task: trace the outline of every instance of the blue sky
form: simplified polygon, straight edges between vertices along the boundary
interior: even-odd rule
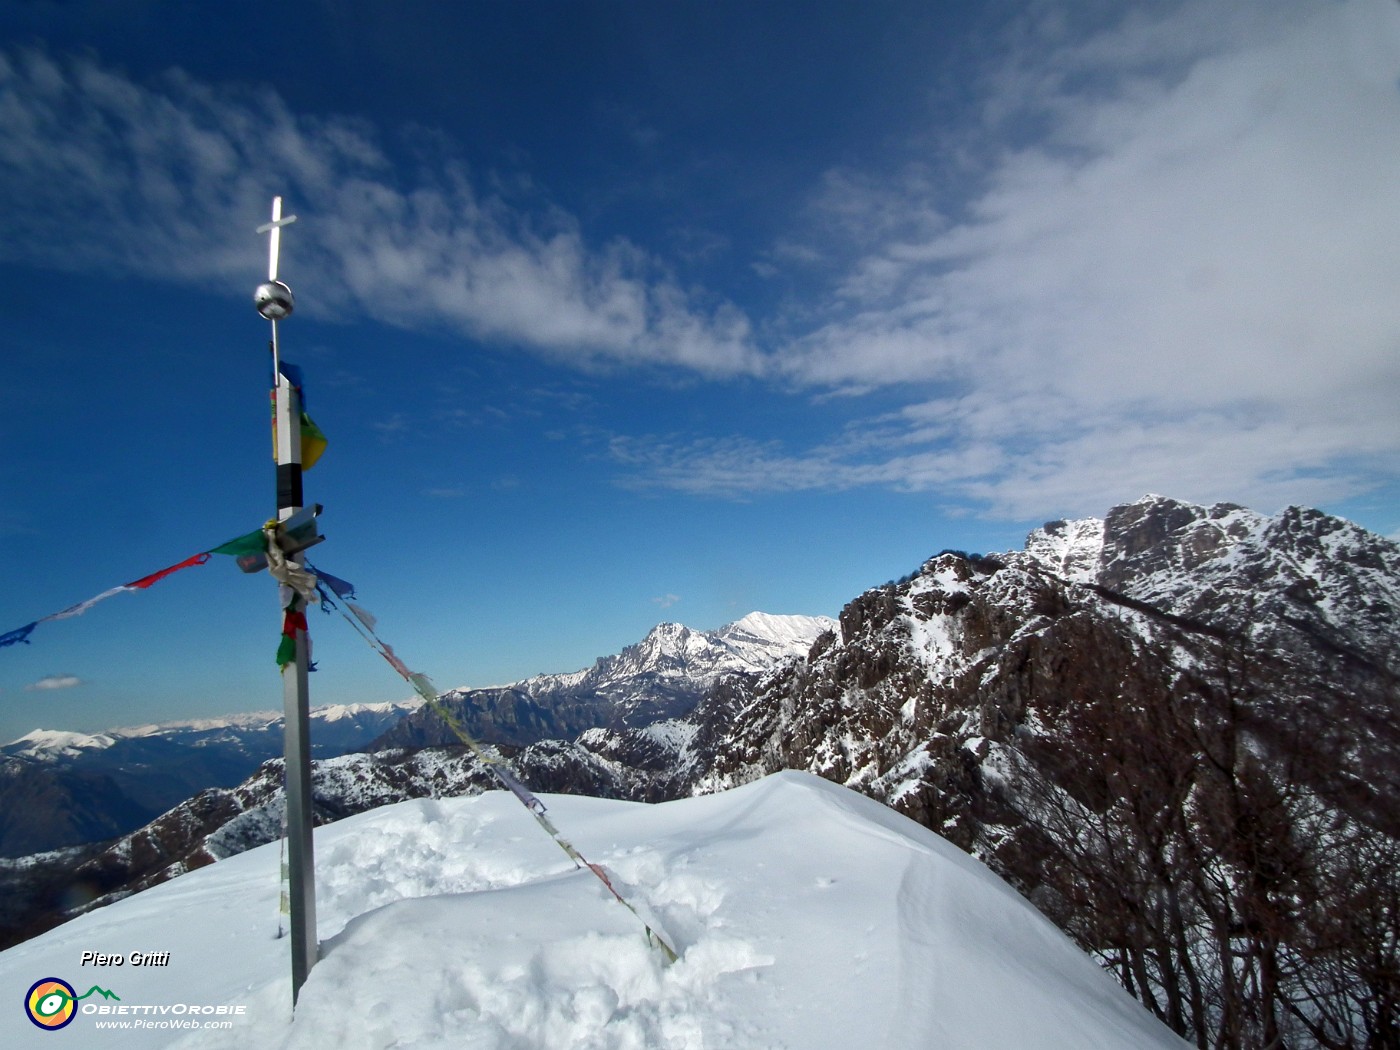
[[[1275,510],[1291,502],[1318,506],[1388,535],[1400,534],[1400,198],[1393,167],[1400,130],[1400,5],[1381,1],[1198,2],[423,3],[16,3],[0,9],[0,437],[0,633],[254,529],[273,509],[265,325],[250,305],[267,249],[255,232],[278,193],[299,219],[284,236],[282,274],[299,299],[281,345],[306,374],[310,410],[332,442],[306,489],[326,510],[317,562],[351,581],[401,656],[444,688],[579,668],[669,618],[707,630],[754,610],[831,615],[862,589],[905,574],[938,549],[1011,550],[1041,520],[1100,514],[1147,492]],[[0,737],[44,727],[83,729],[280,706],[275,588],[218,560],[36,630],[31,643],[0,650]],[[343,623],[315,617],[313,703],[397,699],[407,691]]]

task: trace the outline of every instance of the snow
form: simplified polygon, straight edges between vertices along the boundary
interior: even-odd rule
[[[326,722],[333,722],[355,717],[365,714],[388,714],[396,711],[404,713],[415,710],[422,705],[423,700],[417,698],[407,701],[394,701],[370,703],[356,703],[341,705],[324,705],[310,709],[311,718]]]
[[[122,737],[138,737],[171,735],[186,731],[201,732],[229,728],[251,728],[269,725],[280,720],[283,715],[279,712],[268,710],[230,714],[211,718],[177,720],[127,727],[121,727],[108,730],[111,734]]]
[[[960,652],[960,648],[955,642],[950,632],[951,618],[946,616],[936,616],[925,620],[913,615],[902,617],[908,632],[910,646],[915,655],[931,668],[944,667]]]
[[[679,751],[691,745],[698,732],[698,726],[694,722],[678,719],[668,719],[642,727],[639,731],[642,735],[660,745],[674,751]]]
[[[825,616],[779,615],[754,611],[712,633],[735,648],[756,643],[761,647],[786,649],[796,654],[805,653],[822,633],[838,628],[838,622]]]
[[[716,1048],[1050,1048],[1184,1048],[1065,937],[987,869],[931,832],[865,797],[804,773],[785,772],[727,792],[653,806],[577,797],[545,796],[553,821],[669,938],[681,955],[671,966],[647,943],[637,918],[610,898],[589,871],[577,869],[508,793],[400,803],[316,830],[320,957],[291,1016],[287,939],[275,939],[279,849],[273,844],[217,863],[88,915],[0,954],[0,1030],[6,1047],[48,1047],[53,1037],[25,1021],[17,1005],[40,977],[62,976],[81,994],[95,983],[121,996],[106,1008],[153,1007],[114,1019],[165,1023],[176,1005],[240,1010],[228,1030],[98,1030],[96,1013],[79,1014],[63,1035],[67,1047],[318,1048]],[[170,952],[169,966],[79,967],[81,952]]]
[[[246,729],[268,727],[282,720],[282,713],[274,711],[253,711],[208,718],[187,719],[113,728],[94,734],[39,728],[1,747],[7,753],[39,758],[74,755],[79,750],[108,748],[122,739],[216,731],[228,728]],[[314,720],[330,723],[367,714],[389,714],[397,711],[406,713],[422,705],[422,699],[316,706],[309,713]]]
[[[56,730],[47,730],[39,728],[3,746],[5,752],[10,755],[45,760],[61,756],[71,756],[85,750],[99,750],[112,746],[116,741],[113,736],[106,734],[93,734]]]
[[[1097,575],[1104,542],[1104,521],[1094,518],[1049,522],[1028,534],[1024,551],[1057,575],[1072,582],[1094,583]]]
[[[561,674],[541,674],[501,688],[519,688],[536,698],[554,691],[585,687],[609,691],[624,686],[643,676],[710,682],[730,673],[763,672],[791,658],[805,656],[818,636],[838,626],[830,617],[753,613],[714,631],[698,631],[678,623],[662,622],[652,629],[645,638],[615,654],[601,657],[589,668]]]

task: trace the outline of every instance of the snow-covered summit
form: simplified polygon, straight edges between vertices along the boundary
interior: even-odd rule
[[[230,1028],[146,1024],[120,1033],[121,1046],[198,1048],[525,1047],[657,1048],[768,1047],[845,1050],[849,1047],[1060,1050],[1185,1050],[1177,1040],[1009,886],[944,840],[866,798],[802,773],[783,773],[723,794],[649,806],[570,796],[546,796],[553,820],[678,949],[680,960],[668,966],[648,945],[639,920],[609,897],[590,872],[576,868],[507,793],[394,805],[316,829],[318,929],[323,951],[291,1013],[288,939],[277,939],[278,850],[275,844],[232,857],[85,916],[0,954],[0,985],[17,1002],[40,975],[110,989],[112,1012],[80,1011],[63,1036],[75,1046],[109,1042],[99,1020],[161,1019],[160,1005],[225,1009]],[[169,952],[168,965],[79,970],[81,952],[93,950]],[[46,1047],[53,1035],[20,1022],[6,1024],[7,1047]]]
[[[819,616],[777,615],[755,611],[711,633],[714,638],[730,648],[739,657],[755,664],[771,663],[775,654],[780,658],[805,654],[820,635],[839,626],[833,618]]]
[[[819,635],[838,626],[832,618],[755,612],[713,631],[699,631],[679,623],[663,622],[652,629],[641,641],[624,648],[621,652],[599,658],[591,668],[569,673],[538,675],[515,685],[534,696],[562,688],[607,689],[643,676],[692,680],[697,685],[706,684],[725,674],[763,672],[791,657],[805,655]]]
[[[1295,625],[1306,623],[1313,634],[1361,641],[1368,656],[1388,663],[1399,624],[1395,610],[1400,609],[1400,544],[1319,510],[1292,506],[1270,516],[1228,502],[1204,506],[1157,494],[1111,509],[1104,518],[1049,522],[1029,534],[1023,554],[1064,580],[1101,587],[1172,614],[1253,636],[1266,611]]]
[[[1110,510],[1104,519],[1050,522],[1029,534],[1024,552],[1050,571],[1072,582],[1096,585],[1168,613],[1261,639],[1275,620],[1352,647],[1359,641],[1365,654],[1385,665],[1393,660],[1393,641],[1400,626],[1395,610],[1400,608],[1400,545],[1350,522],[1314,509],[1292,506],[1269,516],[1228,502],[1204,506],[1153,494]]]
[[[113,745],[117,738],[106,733],[92,734],[38,728],[0,748],[0,753],[11,756],[40,760],[52,760],[62,757],[72,757],[87,751],[104,749]]]
[[[326,705],[312,708],[310,714],[312,719],[327,723],[356,719],[367,715],[374,716],[379,715],[402,714],[421,705],[423,700],[417,698],[404,701],[396,701]]]

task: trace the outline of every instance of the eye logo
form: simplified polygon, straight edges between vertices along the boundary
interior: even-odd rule
[[[64,1027],[72,1021],[76,1013],[76,993],[71,985],[61,979],[49,977],[36,982],[29,990],[25,999],[26,1013],[33,1024],[45,1030],[56,1030]]]
[[[101,994],[102,998],[120,1000],[115,993],[95,985],[82,995],[77,995],[72,985],[62,979],[51,977],[36,981],[25,995],[25,1011],[32,1023],[44,1030],[56,1030],[64,1027],[72,1021],[77,1011],[76,1003],[95,993]]]

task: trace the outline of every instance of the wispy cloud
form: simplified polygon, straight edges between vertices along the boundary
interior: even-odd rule
[[[407,414],[397,412],[384,419],[373,421],[370,425],[385,441],[405,434],[411,427],[411,422]]]
[[[331,314],[366,316],[411,328],[452,330],[585,365],[613,362],[682,367],[711,376],[753,371],[759,364],[745,315],[722,300],[700,303],[659,262],[622,239],[590,246],[572,217],[540,200],[515,201],[497,187],[484,193],[464,163],[450,155],[424,158],[409,183],[392,164],[374,130],[353,119],[299,117],[274,92],[208,86],[174,70],[155,84],[140,84],[87,58],[66,59],[33,49],[0,51],[0,193],[11,205],[0,211],[0,256],[64,268],[138,273],[220,287],[240,287],[259,271],[263,248],[252,234],[276,192],[305,220],[296,230],[296,252],[287,252],[286,276],[302,294],[302,308]]]
[[[1005,62],[987,70],[982,125],[939,147],[961,150],[981,172],[976,190],[950,210],[946,185],[916,166],[879,181],[866,172],[830,173],[812,197],[831,221],[811,226],[810,257],[830,266],[845,242],[848,261],[834,280],[825,319],[776,351],[778,370],[801,389],[863,390],[905,384],[912,394],[905,413],[865,420],[869,440],[858,446],[844,433],[821,445],[797,448],[744,441],[629,441],[614,452],[652,482],[695,491],[750,492],[869,484],[937,491],[1000,515],[1090,511],[1153,488],[1195,498],[1324,502],[1360,491],[1394,468],[1400,449],[1400,296],[1400,197],[1395,193],[1393,145],[1400,137],[1400,7],[1356,1],[1230,5],[1189,2],[1124,9],[1119,23],[1084,32],[1069,18],[1038,23]]]
[[[72,688],[82,685],[83,681],[79,677],[69,674],[58,674],[44,677],[26,687],[27,690],[59,690]]]
[[[662,609],[667,609],[677,604],[682,599],[677,595],[669,593],[664,595],[652,598],[651,602]]]
[[[725,496],[869,486],[926,492],[999,516],[1088,513],[1151,489],[1197,499],[1324,503],[1361,492],[1400,463],[1400,242],[1393,146],[1400,136],[1400,7],[1361,0],[1252,0],[1232,5],[1186,0],[1147,5],[1036,4],[988,55],[973,121],[928,129],[929,146],[888,172],[853,166],[815,174],[790,229],[750,265],[759,272],[827,283],[764,317],[684,284],[664,261],[621,238],[591,244],[575,218],[540,197],[474,172],[447,147],[423,145],[411,174],[396,166],[380,133],[355,120],[298,116],[273,92],[209,86],[177,72],[140,84],[89,59],[56,58],[41,51],[0,50],[0,196],[0,259],[154,274],[208,286],[241,287],[261,266],[262,243],[251,232],[277,191],[303,216],[286,268],[307,309],[466,334],[575,365],[677,369],[707,377],[760,376],[780,395],[820,399],[891,388],[908,392],[903,410],[882,408],[812,444],[760,440],[747,433],[616,437],[610,448],[628,483]],[[396,417],[375,425],[387,438],[404,426]]]

